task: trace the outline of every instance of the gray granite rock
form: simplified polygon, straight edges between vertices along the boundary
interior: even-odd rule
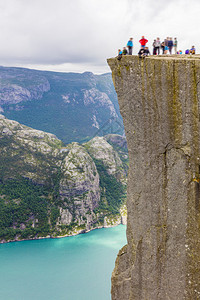
[[[200,177],[200,129],[199,125],[200,103],[200,56],[181,56],[157,56],[140,59],[136,56],[125,56],[119,61],[115,58],[108,59],[108,63],[112,71],[112,75],[124,123],[128,146],[130,162],[128,183],[127,216],[127,245],[119,252],[112,278],[112,300],[168,300],[182,299],[192,300],[200,299],[200,189],[199,185]]]

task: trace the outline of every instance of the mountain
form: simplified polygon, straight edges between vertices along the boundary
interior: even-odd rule
[[[82,74],[76,73],[61,73],[42,71],[20,68],[12,68],[0,67],[0,112],[4,114],[7,118],[15,120],[21,123],[36,129],[53,133],[60,139],[66,143],[75,142],[85,142],[97,135],[103,136],[109,133],[114,133],[123,134],[124,131],[123,124],[119,109],[116,93],[112,81],[111,74],[95,75],[89,71]]]
[[[126,213],[124,206],[126,198],[126,179],[128,164],[128,153],[125,138],[119,135],[108,135],[104,137],[95,137],[91,140],[81,145],[76,142],[66,145],[53,134],[33,129],[0,115],[0,155],[1,159],[0,170],[0,242],[15,240],[37,238],[50,236],[54,237],[75,234],[96,228],[120,223]]]

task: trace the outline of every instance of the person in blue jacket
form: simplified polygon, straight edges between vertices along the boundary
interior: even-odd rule
[[[133,38],[130,38],[127,44],[128,51],[128,55],[132,55],[133,43]]]
[[[122,52],[120,48],[118,51],[118,54],[117,59],[120,60],[121,60],[123,52],[122,54]]]

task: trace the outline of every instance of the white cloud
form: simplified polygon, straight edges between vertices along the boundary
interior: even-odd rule
[[[123,47],[131,35],[134,39],[134,53],[137,54],[139,47],[138,41],[143,34],[149,39],[150,50],[154,38],[160,36],[162,40],[167,36],[177,37],[179,42],[179,48],[186,49],[194,44],[199,52],[200,48],[198,39],[200,3],[199,0],[173,0],[166,1],[162,0],[90,0],[17,0],[0,0],[0,25],[1,29],[0,34],[1,45],[0,50],[0,64],[12,66],[29,66],[39,68],[68,71],[78,71],[82,72],[84,68],[95,73],[107,71],[109,70],[106,64],[106,58],[117,55],[117,49]]]

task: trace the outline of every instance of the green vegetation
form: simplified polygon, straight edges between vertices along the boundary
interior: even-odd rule
[[[101,160],[98,160],[94,159],[100,178],[101,197],[100,201],[99,206],[96,210],[96,212],[104,211],[105,212],[113,214],[118,214],[121,206],[124,202],[126,198],[126,187],[112,175],[108,175],[107,169],[103,164]]]
[[[22,178],[8,180],[4,183],[0,183],[0,238],[8,240],[13,239],[16,235],[20,235],[20,238],[24,239],[25,238],[37,236],[45,236],[51,233],[51,229],[48,222],[50,214],[51,225],[55,225],[57,219],[59,215],[59,211],[57,207],[49,203],[48,197],[50,192],[45,186],[40,186],[35,184],[29,180],[21,177]]]
[[[109,174],[102,160],[95,160],[89,154],[88,148],[74,143],[70,145],[62,147],[62,143],[48,134],[44,135],[33,131],[19,124],[13,122],[6,119],[2,119],[0,129],[0,155],[1,159],[0,170],[0,241],[4,241],[26,239],[50,236],[54,237],[69,234],[86,230],[86,225],[88,221],[88,215],[91,216],[89,221],[91,228],[103,225],[105,216],[112,220],[107,222],[114,222],[116,216],[118,216],[121,205],[125,200],[126,194],[125,179],[123,173],[127,169],[120,166],[116,166],[116,172],[114,176]],[[123,148],[121,154],[125,159],[124,163],[125,165],[127,155]],[[100,178],[100,186],[101,196],[99,201],[99,190],[98,173]],[[6,134],[6,129],[9,134]],[[6,128],[5,132],[2,131]]]

